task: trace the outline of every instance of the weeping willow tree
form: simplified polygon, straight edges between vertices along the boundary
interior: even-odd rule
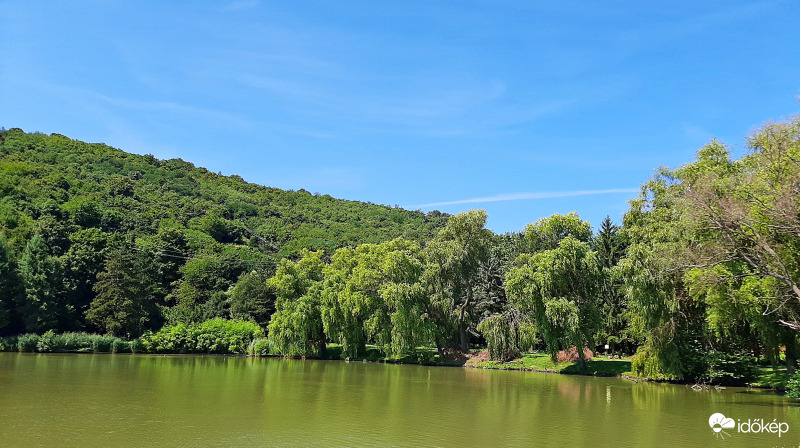
[[[343,357],[359,357],[364,355],[367,342],[372,342],[394,356],[411,353],[420,345],[429,342],[433,333],[433,322],[429,319],[427,301],[421,280],[423,265],[421,258],[421,247],[416,243],[401,238],[379,244],[364,244],[352,249],[340,249],[333,255],[331,263],[325,270],[325,279],[322,294],[322,318],[326,334],[334,341],[343,344]]]
[[[276,312],[272,315],[268,328],[268,338],[272,352],[290,356],[314,356],[327,357],[326,338],[323,327],[320,309],[324,262],[321,251],[311,252],[303,250],[301,260],[294,262],[286,259],[282,259],[274,276],[268,280],[268,285],[276,294]]]
[[[593,345],[595,333],[600,323],[597,304],[599,292],[598,286],[601,282],[601,271],[595,252],[591,251],[589,244],[569,235],[558,241],[555,249],[545,250],[532,255],[523,253],[517,261],[517,266],[508,271],[506,283],[506,289],[511,305],[525,315],[531,317],[535,324],[537,333],[541,335],[551,356],[555,361],[558,351],[573,346],[577,347],[582,368],[584,367],[583,348],[587,345]]]
[[[486,318],[478,324],[477,328],[487,341],[487,346],[491,359],[503,362],[519,358],[524,350],[530,348],[536,341],[535,325],[513,308],[502,313],[493,315]]]
[[[492,232],[485,228],[487,217],[485,210],[471,210],[451,217],[443,229],[426,245],[425,256],[427,263],[425,275],[425,282],[432,301],[432,311],[437,321],[437,332],[436,343],[440,353],[444,344],[454,345],[452,339],[455,334],[458,338],[458,347],[464,352],[469,351],[469,335],[477,318],[475,311],[476,303],[475,290],[481,267],[489,259],[492,240]]]

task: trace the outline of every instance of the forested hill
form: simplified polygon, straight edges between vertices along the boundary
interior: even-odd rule
[[[238,175],[224,176],[180,159],[160,160],[150,155],[135,155],[101,144],[84,143],[56,134],[26,133],[17,128],[0,132],[0,228],[18,249],[35,233],[67,232],[48,241],[63,250],[69,234],[81,229],[98,228],[106,232],[120,232],[138,235],[154,234],[165,225],[181,227],[201,239],[208,237],[222,244],[242,244],[285,256],[294,254],[302,248],[331,250],[339,247],[386,241],[400,236],[417,241],[430,239],[446,220],[446,216],[436,211],[428,214],[362,202],[336,199],[328,195],[313,195],[305,190],[287,191],[246,182]]]
[[[61,330],[91,328],[86,313],[97,294],[98,277],[113,266],[139,266],[131,272],[148,278],[131,280],[131,284],[146,283],[154,287],[149,293],[169,308],[151,315],[181,314],[183,321],[230,314],[229,289],[240,282],[258,287],[272,274],[280,258],[294,258],[304,249],[327,250],[367,243],[378,243],[400,237],[421,242],[432,238],[449,217],[436,211],[429,214],[362,202],[341,200],[304,191],[286,191],[245,182],[240,176],[223,176],[180,159],[160,160],[150,155],[135,155],[101,144],[89,144],[56,134],[27,133],[17,128],[0,131],[0,295],[0,334],[54,328]],[[129,313],[118,304],[109,305],[110,313]],[[36,284],[15,278],[18,274],[41,280]],[[38,297],[29,304],[21,297]],[[157,328],[157,321],[147,325]]]

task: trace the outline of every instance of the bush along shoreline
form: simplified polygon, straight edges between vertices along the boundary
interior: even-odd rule
[[[127,340],[119,337],[78,332],[56,333],[50,330],[41,335],[30,333],[0,338],[0,351],[5,352],[48,353],[126,353],[169,354],[205,354],[246,355],[252,342],[263,339],[263,330],[256,324],[244,321],[217,318],[194,324],[180,323],[166,326],[157,332],[147,332],[137,339]]]
[[[253,322],[215,318],[195,324],[180,323],[166,326],[157,332],[147,332],[139,338],[130,340],[112,336],[77,332],[56,333],[51,330],[39,335],[32,333],[0,338],[0,352],[43,353],[153,354],[170,355],[190,354],[205,355],[209,354],[260,357],[287,357],[273,351],[261,327]],[[307,359],[317,359],[444,366],[498,370],[515,370],[546,373],[624,378],[636,381],[650,381],[688,384],[692,382],[637,377],[632,372],[632,359],[614,359],[602,356],[587,356],[583,368],[575,357],[560,357],[555,361],[545,352],[524,353],[517,358],[501,362],[492,360],[487,350],[474,350],[468,353],[452,352],[440,357],[434,348],[418,348],[413,356],[390,356],[376,346],[367,346],[364,356],[357,358],[346,357],[341,344],[327,344],[327,357],[311,356]],[[721,378],[714,377],[694,387],[735,386],[769,388],[793,398],[800,398],[800,372],[792,375],[777,371],[774,367],[752,365],[747,375],[725,375]],[[292,357],[306,360],[306,355]]]
[[[145,349],[139,339],[127,340],[113,336],[93,334],[82,332],[68,332],[57,334],[50,330],[41,335],[30,333],[0,338],[0,351],[4,352],[39,353],[144,353]]]

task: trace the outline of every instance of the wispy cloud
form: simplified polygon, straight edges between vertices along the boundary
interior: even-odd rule
[[[431,203],[409,207],[410,209],[436,207],[450,205],[493,202],[520,200],[545,199],[580,196],[627,193],[635,193],[640,190],[637,188],[625,188],[621,189],[578,190],[572,191],[550,192],[533,192],[504,194],[491,196]]]

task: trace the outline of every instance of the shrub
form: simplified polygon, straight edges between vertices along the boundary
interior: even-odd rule
[[[147,332],[141,338],[141,342],[146,351],[157,353],[206,353],[229,354],[246,354],[250,344],[254,339],[263,337],[263,331],[256,323],[238,320],[228,320],[216,318],[200,323],[196,323],[187,325],[183,323],[167,326],[155,333]]]
[[[436,352],[428,350],[418,350],[415,354],[416,360],[418,364],[425,365],[435,365]]]
[[[62,350],[77,351],[85,352],[93,350],[93,339],[99,336],[80,332],[67,332],[69,333],[64,333],[59,336],[60,348]]]
[[[29,334],[24,334],[18,337],[18,351],[23,352],[36,352],[37,346],[39,340],[39,336],[30,332]]]
[[[112,353],[131,353],[130,342],[123,340],[119,338],[115,338],[112,343]]]
[[[576,362],[580,361],[579,353],[578,352],[576,346],[570,346],[569,350],[562,350],[557,353],[556,358],[556,362],[560,363],[563,362]],[[586,361],[591,361],[593,357],[593,353],[588,347],[584,347],[583,352],[585,362]]]
[[[92,339],[92,350],[96,352],[111,352],[113,343],[115,338],[111,336],[106,336],[96,335]]]
[[[141,340],[139,339],[134,339],[129,342],[129,348],[132,354],[133,353],[141,353],[146,352],[146,350]]]
[[[143,351],[140,341],[134,343],[110,336],[91,334],[83,332],[71,332],[56,334],[52,329],[42,335],[28,334],[12,337],[0,338],[0,351],[41,352],[61,352],[65,351],[129,353],[135,347],[139,352]]]
[[[269,354],[269,347],[268,338],[257,338],[252,340],[248,346],[247,353],[248,355],[257,356],[264,356]]]
[[[0,352],[7,352],[18,351],[18,342],[16,336],[12,336],[8,337],[4,337],[0,338]]]
[[[39,339],[37,343],[37,350],[40,352],[52,352],[57,349],[56,336],[53,330],[47,330]]]
[[[796,372],[791,376],[787,382],[787,391],[786,396],[792,398],[800,398],[800,372]]]
[[[710,383],[724,385],[744,385],[753,380],[757,374],[757,369],[754,358],[745,352],[727,353],[714,351],[708,354],[708,369],[705,377]]]

